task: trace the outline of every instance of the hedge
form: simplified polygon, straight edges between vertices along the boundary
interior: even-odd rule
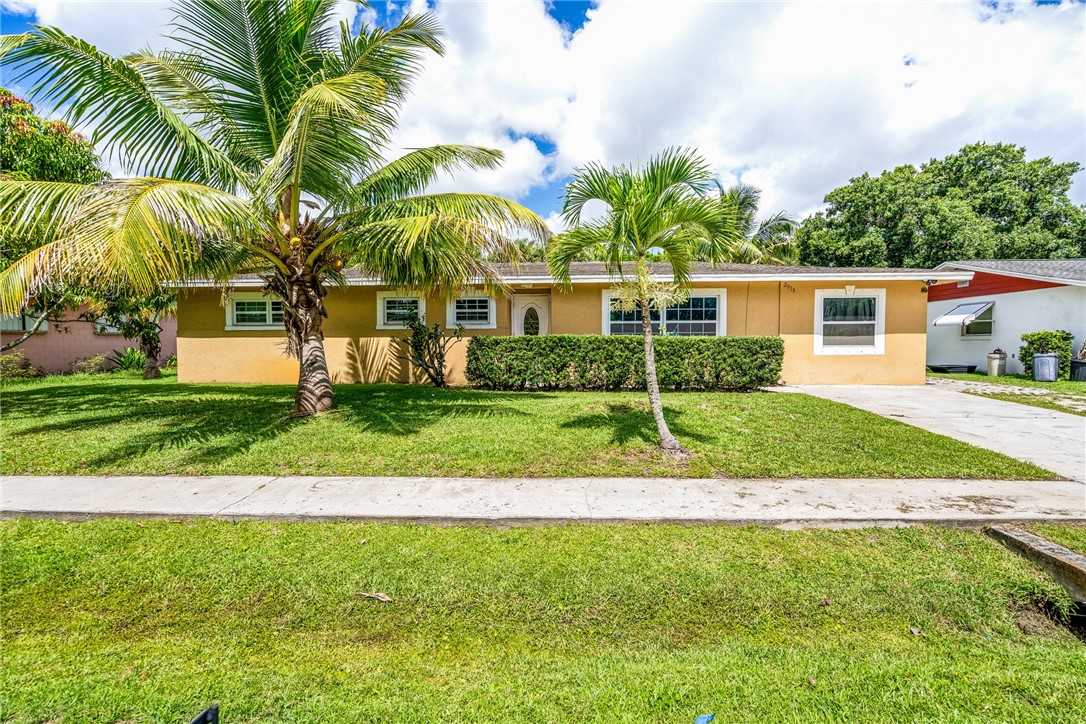
[[[638,336],[566,335],[541,336],[474,336],[468,344],[466,375],[472,384],[494,390],[566,389],[571,390],[645,390],[643,338]],[[654,341],[659,386],[665,390],[747,390],[776,384],[779,380],[783,357],[783,340],[778,337],[737,336],[733,337],[656,337]]]
[[[1040,331],[1022,334],[1021,339],[1025,344],[1019,349],[1019,358],[1027,375],[1033,376],[1033,355],[1040,353],[1056,353],[1058,357],[1058,376],[1062,379],[1069,379],[1070,361],[1072,357],[1073,334],[1063,330],[1055,331]]]

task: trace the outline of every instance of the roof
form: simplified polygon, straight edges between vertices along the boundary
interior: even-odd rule
[[[885,280],[908,281],[964,281],[972,278],[972,272],[949,269],[940,271],[927,269],[826,267],[749,264],[711,264],[707,262],[691,262],[690,281],[734,282],[739,281],[874,281]],[[507,283],[514,284],[556,283],[545,262],[529,262],[516,265],[496,264]],[[606,262],[573,262],[570,269],[572,283],[606,283],[619,280],[619,275],[609,271]],[[357,269],[345,269],[343,273],[349,286],[382,286],[382,281]],[[263,282],[258,275],[240,275],[234,279],[235,286],[260,286]],[[669,263],[649,263],[651,274],[666,279],[672,275]],[[212,282],[194,283],[189,286],[217,286]],[[632,263],[625,270],[629,274]]]
[[[1086,286],[1086,258],[1077,258],[1073,259],[975,260],[944,262],[935,269],[939,270],[957,269],[989,273],[1078,286]]]

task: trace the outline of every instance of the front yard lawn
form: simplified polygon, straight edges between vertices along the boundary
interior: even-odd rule
[[[0,524],[3,561],[0,614],[4,633],[0,719],[6,722],[183,722],[213,701],[222,705],[223,721],[569,721],[692,722],[697,715],[716,712],[718,721],[1080,721],[1086,718],[1086,646],[1038,610],[1069,607],[1068,596],[1026,562],[974,531],[931,528],[799,531],[758,528],[659,526],[587,526],[499,529],[312,523],[117,521],[70,523],[24,519]],[[388,604],[359,595],[388,593]]]
[[[663,396],[671,429],[694,454],[679,463],[656,452],[656,431],[643,393],[513,393],[441,389],[404,385],[338,385],[338,409],[317,419],[287,419],[295,390],[290,386],[178,384],[174,377],[149,382],[119,373],[106,376],[74,376],[5,383],[0,391],[0,471],[4,474],[178,474],[475,476],[908,477],[1051,479],[1057,476],[1031,465],[841,404],[800,394],[752,393],[688,393]]]

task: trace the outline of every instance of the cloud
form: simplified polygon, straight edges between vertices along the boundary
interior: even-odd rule
[[[402,113],[402,123],[394,142],[402,149],[437,143],[470,143],[503,149],[507,160],[501,169],[459,174],[437,186],[532,198],[544,216],[557,210],[559,187],[576,166],[595,160],[609,164],[637,162],[671,144],[698,147],[727,183],[741,178],[762,188],[764,211],[783,209],[802,215],[820,207],[824,194],[858,175],[943,156],[977,140],[1023,144],[1031,157],[1050,156],[1059,161],[1086,160],[1086,4],[1059,5],[963,3],[822,3],[602,2],[588,12],[588,21],[574,33],[553,18],[542,1],[469,3],[439,0],[431,6],[446,30],[447,55],[430,59]],[[109,3],[20,0],[46,21],[116,53],[153,43],[170,15],[165,3]],[[1086,202],[1086,173],[1079,173],[1072,194],[1078,203]],[[426,10],[426,0],[412,0],[413,11]],[[358,10],[344,2],[344,17]]]

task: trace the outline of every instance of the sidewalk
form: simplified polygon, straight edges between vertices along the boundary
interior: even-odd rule
[[[586,478],[551,479],[276,477],[49,477],[0,477],[0,509],[4,518],[26,515],[76,518],[100,516],[258,518],[295,520],[324,519],[410,521],[431,523],[550,524],[577,522],[627,522],[736,523],[840,527],[931,523],[975,525],[1004,521],[1086,521],[1086,485],[1071,481],[1013,481],[926,479],[825,479],[777,480]]]

